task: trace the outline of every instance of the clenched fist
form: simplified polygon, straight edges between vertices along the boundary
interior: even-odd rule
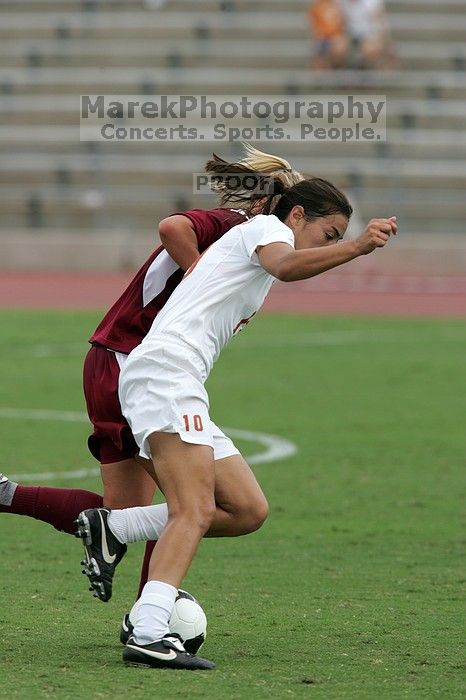
[[[391,217],[387,219],[372,219],[369,223],[364,231],[354,241],[358,248],[359,254],[364,255],[372,252],[377,248],[384,247],[388,241],[391,235],[397,235],[397,226],[396,217]]]

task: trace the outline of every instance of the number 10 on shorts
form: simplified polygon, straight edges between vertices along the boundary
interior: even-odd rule
[[[195,431],[199,432],[203,431],[203,425],[201,416],[197,414],[193,415],[194,416],[184,415],[182,416],[184,421],[186,431],[189,432],[192,425]]]

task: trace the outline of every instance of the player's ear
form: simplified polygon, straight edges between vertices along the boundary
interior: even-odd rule
[[[305,213],[304,208],[300,205],[295,205],[292,210],[291,213],[296,222],[297,221],[298,221],[304,217]]]

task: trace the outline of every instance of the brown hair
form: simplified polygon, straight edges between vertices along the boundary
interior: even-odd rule
[[[342,214],[349,220],[354,210],[344,193],[327,180],[316,177],[310,177],[288,188],[284,188],[278,181],[276,187],[277,194],[281,189],[281,195],[273,212],[280,220],[284,221],[294,206],[298,205],[303,207],[306,219],[310,221],[334,214]]]
[[[235,205],[245,209],[249,212],[254,209],[256,213],[271,213],[279,197],[276,189],[286,189],[303,180],[304,176],[293,169],[288,161],[280,157],[260,151],[249,144],[242,143],[246,155],[238,161],[230,162],[220,157],[215,152],[205,165],[206,172],[211,176],[211,189],[219,195],[221,206]]]

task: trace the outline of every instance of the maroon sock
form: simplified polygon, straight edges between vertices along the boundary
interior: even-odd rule
[[[156,544],[156,541],[147,541],[144,556],[143,562],[141,570],[139,588],[136,599],[139,599],[142,593],[145,584],[147,584],[150,559],[154,548]]]
[[[8,512],[16,514],[29,516],[53,525],[56,529],[73,535],[75,531],[74,521],[83,509],[103,507],[103,497],[93,492],[77,489],[56,488],[37,486],[26,486],[18,485],[15,491],[11,506],[0,505],[0,512]]]

